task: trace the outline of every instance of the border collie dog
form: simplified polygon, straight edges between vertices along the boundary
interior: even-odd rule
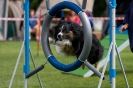
[[[72,22],[73,21],[65,21],[63,17],[55,27],[54,27],[52,31],[53,31],[53,37],[55,40],[55,48],[58,54],[64,53],[67,57],[68,56],[76,55],[76,57],[80,57],[79,56],[82,50],[84,44],[84,40],[83,35],[84,37],[83,31],[83,27],[77,24]],[[92,36],[92,44],[89,56],[88,55],[87,61],[91,64],[95,64],[95,68],[97,68],[98,64],[98,61],[102,58],[104,50],[103,46],[101,45],[99,41],[93,33]],[[83,70],[85,67],[84,63],[82,66]]]

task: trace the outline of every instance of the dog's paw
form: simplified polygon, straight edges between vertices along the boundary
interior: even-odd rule
[[[69,40],[65,39],[64,41],[63,39],[63,45],[65,45],[72,46],[72,44]]]
[[[59,54],[60,55],[62,51],[61,50],[60,46],[56,45],[54,45],[55,49],[58,55]]]
[[[61,41],[56,41],[55,45],[60,45],[58,46],[62,45],[65,45],[72,46],[72,44],[69,40],[65,39]]]
[[[84,71],[85,67],[85,64],[82,64],[82,68]]]

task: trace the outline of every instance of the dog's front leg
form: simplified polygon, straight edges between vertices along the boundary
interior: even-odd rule
[[[98,62],[95,63],[95,68],[98,69]]]

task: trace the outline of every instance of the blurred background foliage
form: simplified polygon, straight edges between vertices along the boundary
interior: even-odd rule
[[[39,5],[40,5],[43,0],[29,0],[30,2],[30,9],[35,9],[36,11]]]
[[[97,17],[102,16],[106,15],[104,13],[104,11],[105,11],[107,6],[106,1],[107,0],[96,0],[94,1],[93,12],[93,16]]]

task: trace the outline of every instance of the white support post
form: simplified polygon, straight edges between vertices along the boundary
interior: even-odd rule
[[[112,88],[115,88],[116,86],[116,70],[115,65],[116,67],[115,58],[115,46],[116,42],[115,37],[115,28],[116,30],[115,21],[115,14],[116,4],[116,0],[109,0],[109,4],[110,14],[110,42],[112,42],[113,43],[112,50],[110,57],[110,69],[109,69],[110,83],[112,84]]]

